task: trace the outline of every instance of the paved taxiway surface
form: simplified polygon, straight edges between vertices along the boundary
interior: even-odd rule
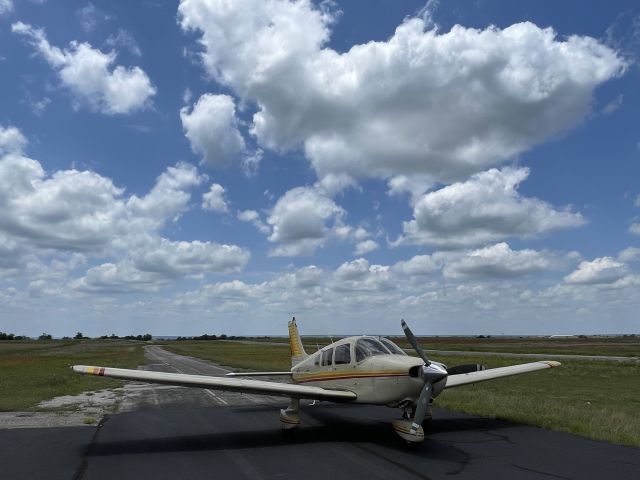
[[[139,390],[126,400],[127,411],[107,417],[99,427],[80,427],[0,430],[0,479],[153,479],[202,478],[265,479],[278,478],[335,480],[344,478],[401,479],[477,478],[506,479],[598,479],[602,478],[635,479],[640,469],[640,450],[591,441],[568,435],[491,419],[478,418],[435,409],[427,440],[419,446],[407,446],[392,431],[389,422],[398,412],[384,407],[322,404],[302,407],[302,429],[290,435],[282,435],[276,410],[287,402],[281,399],[213,392],[158,386]],[[198,360],[171,355],[158,348],[149,348],[149,369],[214,374],[217,367]]]

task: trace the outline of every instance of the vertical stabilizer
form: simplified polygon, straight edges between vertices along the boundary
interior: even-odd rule
[[[299,335],[295,317],[290,321],[289,321],[288,325],[290,344],[291,362],[293,367],[308,356],[304,349],[301,339]]]

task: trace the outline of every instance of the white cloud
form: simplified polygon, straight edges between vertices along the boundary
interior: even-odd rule
[[[494,169],[474,175],[467,181],[453,184],[422,196],[414,206],[414,219],[403,223],[404,235],[397,243],[435,245],[447,248],[477,245],[516,236],[521,237],[532,237],[555,230],[577,227],[586,223],[582,216],[568,209],[556,210],[549,204],[538,199],[522,197],[517,191],[519,184],[528,177],[529,172],[528,168],[505,168],[501,170]]]
[[[330,286],[332,290],[341,291],[389,291],[395,289],[396,287],[390,267],[382,265],[371,265],[365,258],[360,258],[352,261],[343,263],[333,274]]]
[[[151,245],[137,255],[134,261],[136,268],[142,271],[156,273],[169,278],[175,278],[187,275],[194,275],[206,273],[239,273],[249,260],[250,256],[249,252],[235,245],[221,245],[211,242],[192,241],[188,242],[184,241],[174,242],[162,238],[156,245]]]
[[[289,256],[310,255],[326,241],[331,232],[331,226],[326,223],[335,222],[345,213],[342,209],[322,191],[313,187],[297,187],[287,192],[277,202],[266,221],[272,228],[272,232],[268,239],[279,244],[271,253],[276,256]]]
[[[149,228],[160,228],[169,220],[176,220],[184,211],[190,198],[189,190],[203,182],[205,177],[199,174],[195,166],[185,163],[179,163],[175,166],[170,167],[157,178],[156,183],[152,189],[147,195],[140,197],[133,195],[127,200],[127,209],[131,212],[130,217],[136,222],[148,224]]]
[[[210,190],[203,195],[202,208],[206,210],[214,211],[220,213],[224,213],[228,212],[228,208],[227,201],[225,195],[225,189],[220,184],[214,183],[210,186]]]
[[[632,262],[640,259],[640,248],[634,247],[629,247],[619,252],[618,259],[622,262]]]
[[[0,125],[0,157],[9,153],[14,153],[18,154],[21,153],[27,144],[27,140],[16,127],[10,126],[5,128]]]
[[[447,277],[473,277],[510,278],[531,274],[536,272],[552,270],[562,265],[560,259],[554,254],[527,249],[516,251],[512,250],[507,243],[499,243],[491,246],[471,251],[461,255],[456,255],[445,263],[443,274]]]
[[[369,240],[364,240],[357,243],[354,251],[354,255],[361,256],[371,252],[379,248],[378,244],[375,240],[367,239]]]
[[[278,150],[295,149],[302,146],[321,180],[424,174],[436,181],[450,182],[501,163],[579,123],[589,111],[595,87],[622,72],[627,65],[615,52],[594,38],[577,36],[559,39],[551,28],[540,28],[526,21],[503,29],[491,26],[483,30],[455,26],[448,32],[440,33],[421,18],[406,18],[389,40],[356,45],[342,54],[326,46],[336,14],[305,1],[250,0],[229,2],[222,0],[183,0],[179,7],[179,19],[184,30],[198,32],[203,50],[201,57],[207,72],[218,82],[233,89],[243,100],[257,103],[252,130],[262,146]]]
[[[629,230],[629,232],[635,235],[639,235],[640,237],[640,222],[636,223],[634,223],[630,225]]]
[[[87,43],[71,42],[69,48],[63,50],[57,47],[50,45],[43,30],[34,28],[21,22],[12,24],[12,32],[25,36],[32,45],[54,70],[56,70],[63,85],[69,89],[77,103],[87,105],[94,110],[110,115],[119,114],[129,114],[147,107],[152,96],[156,95],[156,89],[145,72],[137,66],[128,68],[114,64],[117,56],[114,52],[104,53]]]
[[[262,233],[266,235],[271,232],[271,228],[262,221],[257,211],[253,210],[245,210],[237,213],[237,218],[242,221],[251,223]]]
[[[154,273],[142,271],[135,267],[132,260],[126,260],[116,263],[104,263],[95,267],[90,268],[83,277],[72,281],[69,285],[73,290],[90,293],[120,294],[124,293],[154,291],[158,289],[159,287],[168,283],[168,279]]]
[[[0,16],[1,16],[8,13],[13,11],[14,6],[12,0],[0,0]]]
[[[72,252],[81,252],[92,261],[103,260],[100,264],[90,268],[85,275],[70,283],[72,290],[110,293],[154,290],[177,278],[212,273],[223,274],[240,272],[249,260],[250,252],[238,246],[196,241],[171,241],[161,237],[162,230],[168,222],[177,220],[187,208],[191,197],[190,190],[205,181],[194,166],[182,163],[169,167],[159,175],[153,188],[145,195],[124,196],[124,190],[114,185],[110,179],[91,171],[61,170],[47,176],[39,162],[19,154],[27,143],[18,129],[0,127],[0,143],[4,154],[0,158],[0,269],[18,271],[30,277],[32,295],[43,295],[64,284],[64,277],[41,274],[38,257],[52,256],[57,259]],[[75,259],[65,275],[81,265]]]
[[[74,170],[57,171],[48,178],[37,161],[19,155],[8,155],[0,160],[0,229],[14,238],[20,238],[32,245],[41,248],[66,249],[78,251],[100,250],[119,233],[119,223],[125,215],[125,207],[120,197],[124,191],[114,186],[111,180],[89,171],[81,172]]]
[[[212,167],[224,166],[244,152],[246,148],[244,140],[238,128],[238,123],[235,114],[235,104],[232,98],[226,95],[203,94],[190,111],[186,106],[179,111],[185,133],[190,142],[192,150],[201,156],[202,164]]]
[[[592,261],[585,261],[581,262],[578,268],[564,279],[566,283],[571,284],[585,285],[596,284],[612,284],[624,278],[628,273],[628,269],[627,265],[621,262],[617,261],[610,257],[597,258]]]
[[[442,259],[437,255],[420,255],[410,258],[409,260],[397,262],[393,267],[393,269],[402,275],[415,276],[428,275],[439,271],[443,265]]]

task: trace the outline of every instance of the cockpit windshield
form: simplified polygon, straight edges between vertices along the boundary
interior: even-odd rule
[[[407,355],[405,352],[389,339],[380,336],[380,340],[389,351],[393,354],[403,355]]]
[[[406,355],[403,351],[389,340],[382,337],[376,338],[364,337],[357,340],[355,345],[356,361],[359,362],[371,356],[390,354],[395,354]]]
[[[357,362],[364,360],[366,358],[371,356],[388,354],[389,352],[383,345],[382,343],[375,339],[371,338],[361,338],[357,340],[355,348]]]

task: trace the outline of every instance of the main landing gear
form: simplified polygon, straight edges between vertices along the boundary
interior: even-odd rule
[[[291,430],[296,428],[300,426],[299,398],[291,398],[289,406],[285,409],[280,409],[280,416],[281,426],[283,430]]]

